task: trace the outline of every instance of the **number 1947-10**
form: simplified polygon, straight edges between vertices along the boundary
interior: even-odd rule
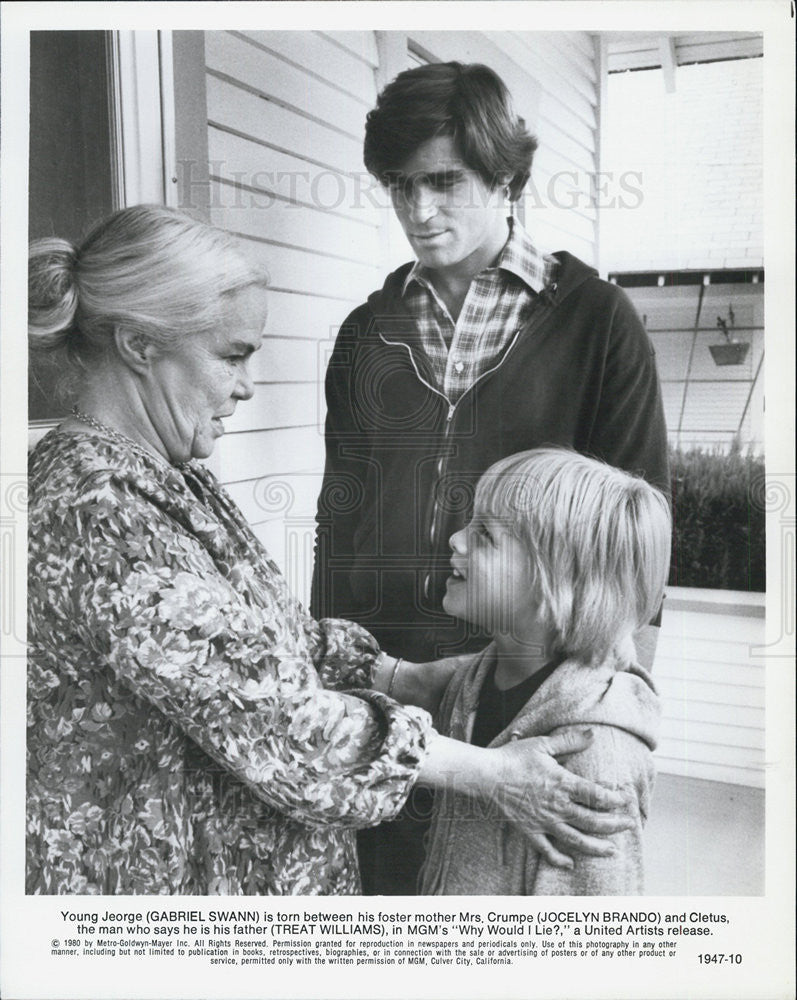
[[[739,953],[700,953],[698,957],[700,964],[710,965],[711,964],[736,964],[738,965],[742,963],[742,955]]]

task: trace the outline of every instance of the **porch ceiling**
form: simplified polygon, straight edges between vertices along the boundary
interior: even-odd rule
[[[666,71],[679,65],[722,60],[757,57],[763,55],[763,38],[761,34],[740,32],[696,32],[690,33],[621,31],[601,33],[607,48],[609,73],[662,67]]]
[[[663,276],[666,285],[629,283],[629,275],[618,274],[612,277],[625,289],[638,311],[656,351],[666,420],[672,444],[727,447],[734,440],[759,451],[763,445],[763,381],[761,375],[764,352],[764,284],[746,281],[711,284],[670,284],[678,275]],[[726,341],[720,322],[726,325],[729,340],[749,343],[745,357],[739,363],[716,365],[710,347]]]

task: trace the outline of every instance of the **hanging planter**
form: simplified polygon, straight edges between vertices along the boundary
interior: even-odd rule
[[[750,346],[749,342],[733,341],[730,340],[726,343],[710,345],[708,346],[715,364],[719,366],[734,365],[739,365],[743,364],[749,351]]]
[[[728,331],[728,322],[718,315],[717,320],[717,326],[725,336],[725,342],[708,346],[715,364],[719,366],[740,365],[744,363],[750,348],[749,342],[732,339]],[[734,318],[732,310],[729,306],[730,321],[733,326]]]

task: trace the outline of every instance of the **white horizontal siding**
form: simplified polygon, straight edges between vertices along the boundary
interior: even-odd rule
[[[541,83],[544,90],[550,94],[552,99],[558,100],[590,127],[596,126],[597,80],[595,73],[587,74],[581,69],[574,49],[566,45],[566,39],[569,33],[520,31],[516,32],[485,32],[486,36],[498,47],[510,53],[529,75]]]
[[[381,223],[381,208],[387,200],[364,173],[349,172],[262,144],[248,136],[237,135],[216,127],[210,127],[208,136],[212,178],[218,183],[234,187],[232,192],[217,192],[217,197],[223,197],[225,205],[268,207],[278,202],[304,207],[317,213],[313,218],[314,225],[328,220],[349,220],[351,224],[376,229]],[[255,191],[254,197],[235,196],[238,189]],[[307,236],[299,224],[293,236]]]
[[[594,133],[595,129],[593,121],[586,121],[575,112],[562,100],[561,95],[544,90],[540,95],[539,106],[540,118],[548,122],[554,123],[559,131],[569,136],[583,147],[591,150],[594,146],[595,137]]]
[[[351,97],[356,102],[362,105],[367,112],[371,104],[364,95],[371,93],[374,81],[373,72],[374,66],[367,57],[341,44],[334,36],[315,31],[290,31],[270,30],[236,32],[284,62],[294,65],[304,73],[322,80]]]
[[[537,133],[541,146],[546,152],[543,158],[545,162],[551,162],[551,173],[575,169],[589,176],[595,173],[595,152],[593,144],[585,145],[573,138],[560,128],[556,121],[547,121],[541,117],[538,127]]]
[[[319,380],[314,376],[323,374],[317,343],[309,338],[290,338],[271,335],[267,335],[262,347],[252,359],[250,363],[250,370],[255,381],[261,383],[289,383],[304,379]]]
[[[291,592],[299,597],[303,604],[307,606],[311,586],[313,562],[313,547],[314,537],[311,518],[308,513],[303,529],[298,532],[281,519],[264,521],[254,526],[254,532],[271,556],[281,568]]]
[[[566,249],[593,265],[596,261],[596,221],[594,176],[597,169],[597,123],[598,81],[592,40],[585,32],[485,32],[488,38],[521,65],[539,88],[537,116],[530,124],[537,136],[539,143],[532,174],[533,192],[525,200],[526,223],[538,245],[545,251]]]
[[[699,768],[688,758],[681,757],[683,743],[679,741],[674,741],[671,745],[662,744],[656,756],[658,768],[661,773],[691,778],[699,774],[700,780],[708,780],[722,782],[728,784],[744,785],[753,788],[764,788],[764,779],[760,767],[746,764],[744,759],[727,762],[724,753],[718,755],[715,761],[704,761]]]
[[[592,35],[586,32],[581,31],[577,32],[566,32],[569,43],[574,47],[590,58],[594,56],[594,44]]]
[[[584,239],[576,236],[568,229],[564,229],[552,223],[549,218],[531,215],[530,222],[535,242],[545,252],[566,250],[590,265],[594,262],[594,242],[590,239]]]
[[[244,36],[226,32],[207,32],[206,37],[206,64],[208,70],[247,89],[252,93],[301,114],[304,118],[322,123],[357,140],[361,133],[366,104],[311,73],[308,66],[303,68],[276,55]]]
[[[271,290],[266,342],[251,363],[256,393],[228,422],[213,464],[298,593],[306,599],[309,576],[296,576],[285,536],[287,520],[299,518],[311,540],[319,473],[323,466],[323,379],[333,336],[346,314],[383,280],[382,237],[386,200],[362,166],[362,137],[365,115],[376,98],[374,71],[375,44],[372,33],[255,31],[206,33],[208,128],[212,221],[242,236],[269,271]],[[267,485],[275,496],[288,489],[292,498],[289,512],[265,503]],[[284,485],[298,480],[302,489]]]
[[[299,249],[270,244],[267,239],[246,238],[248,251],[265,265],[269,272],[272,286],[280,290],[318,296],[343,302],[360,301],[384,279],[377,264],[367,265],[329,257],[322,258],[309,252]],[[338,313],[339,321],[343,320],[344,312],[342,308]]]
[[[281,197],[269,197],[268,192],[247,190],[230,183],[211,181],[211,221],[232,231],[277,246],[300,249],[323,256],[373,268],[379,252],[378,231],[373,226],[364,225],[357,219],[348,218],[342,213],[321,211],[315,207]]]
[[[271,475],[267,474],[260,477],[228,485],[227,489],[250,523],[255,525],[276,520],[291,530],[305,523],[304,518],[309,510],[314,514],[316,501],[321,485],[321,472],[288,472]]]
[[[347,298],[341,294],[328,299],[318,294],[310,295],[296,294],[271,288],[268,301],[269,311],[266,330],[269,336],[294,340],[311,340],[315,346],[318,341],[327,342],[335,337],[338,328],[347,312],[360,301],[354,297]],[[261,359],[261,352],[257,353],[252,363],[256,372]],[[317,370],[313,373],[316,378],[324,372]]]
[[[319,34],[343,49],[356,59],[375,70],[378,65],[378,53],[374,33],[370,31],[326,31]]]
[[[361,166],[361,143],[355,138],[310,118],[299,116],[295,111],[270,101],[263,96],[247,91],[226,78],[222,79],[212,75],[207,78],[208,119],[211,124],[218,124],[284,151],[325,168],[346,172],[359,170]]]
[[[323,467],[323,435],[315,426],[302,426],[290,428],[266,429],[244,433],[226,435],[217,443],[217,452],[214,458],[214,470],[225,484],[299,472],[316,472]]]
[[[321,472],[298,472],[267,474],[255,479],[229,485],[228,491],[248,520],[258,538],[281,567],[292,592],[303,597],[309,593],[312,571],[314,536],[314,517],[317,497],[321,486]]]
[[[660,741],[656,755],[659,769],[664,772],[763,788],[766,756],[765,729],[765,668],[763,659],[751,651],[765,642],[765,623],[762,617],[683,610],[680,606],[668,607],[666,602],[653,676],[661,696],[663,714]],[[679,592],[675,588],[670,594],[677,606]],[[742,603],[750,598],[740,594],[737,599]],[[689,591],[694,595],[712,592]]]
[[[697,715],[702,723],[708,726],[727,727],[729,705],[733,706],[734,724],[743,731],[743,741],[751,737],[753,745],[760,749],[764,747],[764,728],[765,716],[763,691],[754,685],[738,685],[733,688],[733,697],[730,701],[727,694],[719,690],[715,684],[691,681],[687,692],[684,685],[670,678],[657,679],[660,693],[671,714],[681,719]],[[702,697],[698,697],[695,688],[700,683]],[[760,705],[749,704],[752,701],[761,701]],[[722,703],[717,703],[718,696]]]
[[[315,383],[286,381],[261,383],[255,386],[254,395],[246,404],[238,407],[235,414],[224,421],[227,434],[247,433],[265,428],[275,429],[310,426],[316,427],[324,416],[323,409],[319,409],[319,392]]]
[[[549,204],[540,209],[536,203],[531,207],[527,206],[526,221],[530,230],[534,233],[539,226],[538,221],[562,233],[565,240],[557,249],[569,249],[566,244],[566,234],[572,234],[573,238],[586,243],[591,243],[594,236],[594,225],[593,221],[570,208],[563,206],[568,203],[569,196],[565,192],[561,184],[557,184],[554,190],[559,192],[557,196],[563,202],[562,206]]]

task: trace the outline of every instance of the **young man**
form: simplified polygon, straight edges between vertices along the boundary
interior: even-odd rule
[[[364,157],[368,170],[390,189],[393,206],[418,260],[398,268],[342,325],[327,373],[326,471],[319,501],[313,607],[315,615],[346,617],[366,625],[389,653],[420,661],[483,648],[489,637],[443,612],[442,603],[448,571],[448,539],[468,521],[476,482],[487,467],[508,454],[545,445],[562,445],[638,474],[668,492],[666,432],[652,347],[626,295],[566,251],[543,257],[510,212],[528,179],[537,142],[514,113],[504,82],[486,66],[447,63],[422,66],[399,75],[381,94],[367,118]],[[387,836],[377,829],[377,848],[360,854],[366,892],[412,894],[423,853],[419,837]],[[415,819],[428,816],[429,802],[415,802]]]

